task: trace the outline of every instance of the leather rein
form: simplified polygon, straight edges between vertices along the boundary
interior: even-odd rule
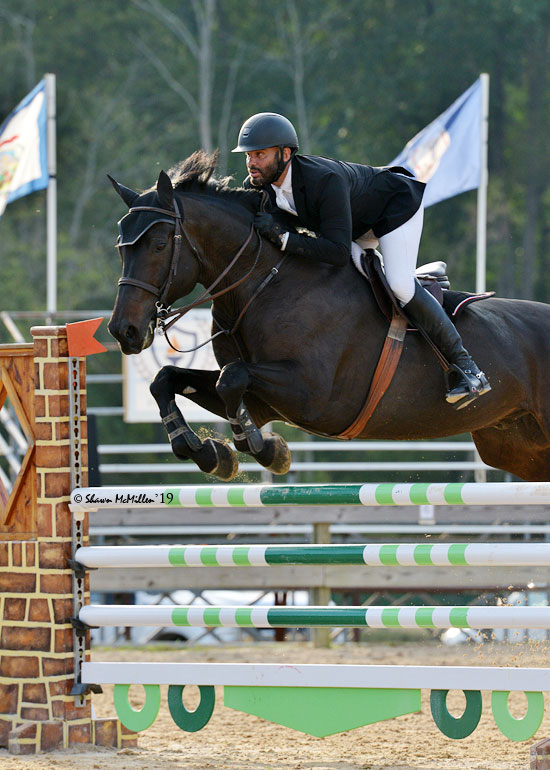
[[[256,298],[278,272],[286,257],[284,256],[261,283],[239,314],[231,329],[222,328],[206,341],[188,350],[180,350],[171,343],[167,332],[179,319],[198,306],[223,295],[234,289],[250,277],[257,266],[262,246],[262,238],[258,233],[258,244],[252,266],[241,278],[213,294],[211,293],[230,271],[251,243],[255,230],[252,224],[246,239],[230,262],[212,283],[195,301],[181,308],[172,309],[166,301],[177,272],[184,238],[201,267],[203,267],[203,261],[198,249],[189,236],[183,224],[183,217],[177,201],[174,196],[174,211],[150,206],[138,206],[129,208],[129,213],[144,211],[155,212],[175,219],[174,243],[169,271],[161,288],[137,279],[122,276],[118,282],[118,286],[129,285],[143,289],[158,298],[156,304],[156,320],[157,326],[165,336],[168,343],[173,350],[182,353],[192,352],[202,347],[222,333],[232,337],[236,332],[247,310]],[[218,326],[221,325],[214,319]]]

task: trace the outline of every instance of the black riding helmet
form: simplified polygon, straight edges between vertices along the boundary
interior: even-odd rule
[[[265,112],[252,115],[242,126],[238,138],[238,145],[231,152],[248,152],[273,147],[280,147],[278,170],[279,177],[286,165],[282,158],[283,147],[291,148],[291,159],[299,147],[298,138],[293,125],[286,117],[276,113]]]
[[[275,113],[264,112],[253,115],[242,126],[238,138],[238,145],[231,152],[245,152],[263,149],[274,146],[283,147],[287,146],[295,150],[299,149],[298,138],[293,125],[286,117]]]

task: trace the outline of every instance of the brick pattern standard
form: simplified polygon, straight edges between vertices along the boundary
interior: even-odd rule
[[[26,470],[26,489],[36,489],[36,502],[20,494],[8,528],[4,515],[0,520],[0,746],[15,754],[29,754],[81,744],[122,747],[136,745],[137,736],[125,729],[117,719],[92,720],[90,695],[79,708],[72,695],[74,662],[72,616],[72,572],[66,563],[71,554],[71,515],[69,510],[71,462],[69,408],[68,351],[65,327],[36,327],[31,330],[34,343],[34,392],[28,382],[21,383],[34,407],[34,415],[25,412],[36,444],[33,461]],[[81,403],[82,474],[87,477],[86,411],[85,390],[82,386]],[[85,361],[84,357],[80,361],[81,384],[85,384]],[[88,522],[85,516],[84,533],[87,542]],[[18,378],[12,367],[11,386]],[[85,647],[89,659],[89,633]],[[89,593],[88,576],[84,587]],[[9,356],[4,348],[0,353]]]

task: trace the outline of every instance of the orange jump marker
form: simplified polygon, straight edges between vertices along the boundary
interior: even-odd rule
[[[69,356],[74,357],[78,357],[90,355],[107,351],[106,347],[94,338],[94,335],[104,318],[97,318],[73,323],[66,324],[67,338],[68,344]]]

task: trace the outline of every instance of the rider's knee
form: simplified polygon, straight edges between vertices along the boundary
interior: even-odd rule
[[[404,274],[393,277],[388,282],[394,294],[403,307],[413,298],[415,291],[415,283],[413,275]]]

